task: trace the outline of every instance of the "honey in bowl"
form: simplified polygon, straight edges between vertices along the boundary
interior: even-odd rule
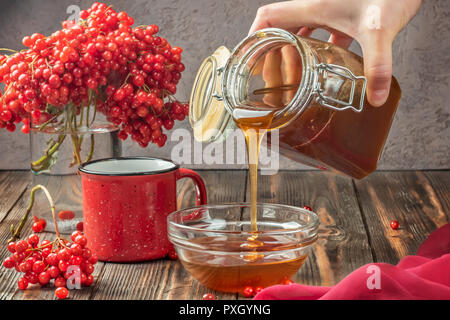
[[[303,209],[290,206],[275,204],[256,204],[257,231],[253,231],[251,216],[251,203],[237,204],[207,205],[178,211],[170,215],[168,219],[169,238],[176,248],[179,258],[186,270],[202,284],[211,289],[226,292],[242,292],[246,286],[259,287],[266,287],[281,283],[295,274],[306,260],[311,246],[317,238],[318,218],[313,212]]]
[[[246,286],[250,286],[254,288],[259,286],[264,288],[276,284],[281,284],[284,280],[289,279],[296,273],[303,264],[307,256],[306,254],[290,258],[287,255],[271,253],[281,250],[294,250],[299,249],[298,245],[288,239],[278,238],[267,236],[257,237],[261,244],[257,249],[258,250],[249,252],[243,251],[238,257],[233,255],[221,257],[208,251],[202,252],[193,251],[186,254],[181,261],[186,270],[196,278],[202,284],[211,289],[226,292],[242,292]],[[221,249],[225,247],[232,252],[238,252],[243,249],[242,245],[249,241],[245,237],[233,239],[218,237],[206,237],[193,240],[196,245],[209,247],[216,246]]]

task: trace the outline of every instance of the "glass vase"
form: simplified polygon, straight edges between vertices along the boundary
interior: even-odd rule
[[[31,124],[30,138],[32,186],[40,184],[47,188],[54,200],[58,223],[60,233],[68,234],[81,227],[82,217],[82,203],[81,180],[78,174],[78,166],[83,163],[97,159],[121,156],[121,143],[117,136],[118,127],[106,121],[104,116],[97,115],[97,119],[94,111],[90,115],[87,108],[80,110],[73,106],[67,106],[47,121]],[[55,232],[55,227],[51,214],[50,205],[43,193],[37,192],[31,213],[35,218],[47,220],[45,231]]]

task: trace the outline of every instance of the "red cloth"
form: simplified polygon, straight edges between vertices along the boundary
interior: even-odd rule
[[[372,263],[358,268],[337,284],[331,287],[310,286],[297,284],[285,285],[276,285],[265,289],[255,296],[254,300],[354,300],[417,299],[450,300],[450,222],[431,234],[420,247],[416,256],[408,256],[402,259],[396,266],[384,263]]]

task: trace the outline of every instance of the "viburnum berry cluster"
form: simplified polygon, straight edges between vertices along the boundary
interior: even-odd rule
[[[159,28],[154,25],[132,27],[134,19],[125,12],[117,12],[105,4],[96,2],[87,10],[80,11],[80,22],[68,21],[63,22],[63,28],[48,36],[36,33],[23,38],[23,44],[28,49],[8,55],[0,55],[0,81],[6,85],[0,100],[0,128],[5,128],[9,131],[14,131],[18,123],[23,122],[22,132],[28,133],[31,125],[41,130],[49,124],[57,124],[64,116],[65,130],[76,130],[79,125],[89,126],[92,122],[88,115],[83,122],[83,113],[85,108],[87,115],[92,104],[95,110],[105,114],[109,120],[120,127],[119,137],[124,140],[129,136],[143,147],[153,143],[162,147],[168,138],[162,129],[169,130],[173,128],[175,120],[183,120],[188,112],[188,105],[178,101],[173,97],[185,66],[181,61],[182,48],[172,47],[166,39],[157,35]],[[80,116],[79,124],[72,118]],[[64,112],[69,106],[74,112]]]
[[[32,189],[30,204],[18,228],[13,231],[12,237],[8,242],[8,250],[12,254],[3,261],[3,266],[9,269],[13,268],[24,275],[18,281],[18,285],[19,289],[24,290],[31,284],[38,284],[42,286],[49,285],[52,281],[56,288],[55,295],[61,299],[65,299],[68,295],[68,287],[89,286],[93,284],[94,280],[93,273],[98,259],[87,246],[88,241],[84,234],[79,230],[75,231],[71,234],[71,241],[62,238],[58,230],[54,203],[47,189],[41,185],[37,185]],[[39,236],[35,233],[30,234],[26,240],[19,239],[21,230],[27,219],[34,200],[34,194],[38,189],[42,189],[46,195],[51,205],[52,215],[55,225],[56,238],[54,241],[44,240],[40,241]],[[38,220],[33,223],[32,229],[35,231],[35,224],[38,223],[41,227],[45,220]]]
[[[20,240],[8,243],[8,249],[12,255],[3,260],[3,266],[7,268],[14,268],[19,272],[23,273],[23,277],[18,280],[18,285],[19,289],[24,290],[31,284],[39,284],[42,286],[48,285],[53,279],[55,288],[67,288],[68,284],[75,286],[78,281],[81,286],[90,286],[95,281],[92,274],[94,271],[94,265],[98,262],[97,258],[86,245],[87,241],[86,237],[79,231],[74,231],[71,236],[72,243],[59,237],[52,242],[48,240],[40,240],[38,235],[34,233],[28,236],[27,240]],[[58,298],[67,298],[67,293],[65,296],[58,292],[66,292],[60,290],[54,292]]]

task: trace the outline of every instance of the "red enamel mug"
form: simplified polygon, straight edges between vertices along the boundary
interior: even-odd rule
[[[197,199],[197,205],[206,204],[207,200],[205,185],[200,176],[194,171],[181,168],[176,164],[168,160],[145,157],[134,157],[130,158],[111,158],[92,161],[81,165],[79,169],[82,179],[83,207],[83,218],[84,232],[88,240],[90,249],[103,261],[122,262],[143,261],[161,258],[167,255],[171,246],[167,234],[167,215],[177,210],[177,198],[176,181],[182,178],[191,178],[196,185]]]

